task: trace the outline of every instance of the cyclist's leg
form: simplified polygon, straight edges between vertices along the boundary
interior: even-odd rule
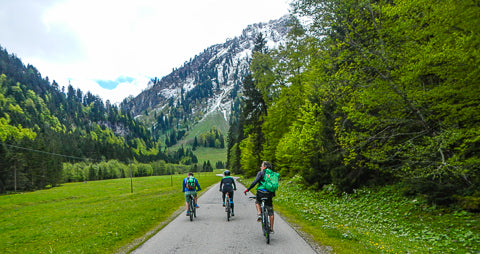
[[[196,208],[200,208],[199,207],[197,203],[197,193],[195,190],[194,195],[194,205]]]
[[[222,198],[223,206],[225,206],[225,200],[226,192],[222,191]]]
[[[189,206],[190,196],[189,192],[185,192],[185,196],[186,206],[187,216],[189,213]]]
[[[274,215],[272,211],[272,215],[269,215],[270,225],[270,230],[273,231],[274,219]]]
[[[261,213],[261,197],[262,193],[259,191],[257,191],[256,198],[256,203],[255,201],[257,213],[259,216]]]
[[[261,199],[264,195],[264,193],[260,191],[257,191],[256,198],[256,203],[257,217],[257,221],[260,222],[261,220]]]
[[[270,230],[273,231],[274,219],[273,201],[272,198],[273,198],[273,194],[271,193],[269,193],[268,197],[269,197],[267,201],[266,202],[267,209],[269,217],[270,223]]]
[[[232,211],[232,216],[234,216],[234,210],[233,195],[233,191],[229,192],[229,194],[230,200],[229,200]]]

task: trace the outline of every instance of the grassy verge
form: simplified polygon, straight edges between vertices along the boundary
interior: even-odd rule
[[[130,179],[120,179],[67,184],[57,188],[21,194],[0,196],[0,253],[111,253],[141,237],[167,219],[184,204],[184,199],[181,189],[181,182],[185,175],[175,175],[138,178],[133,178],[133,195],[130,191]],[[195,174],[203,189],[219,181],[218,177],[213,173]]]
[[[320,192],[306,189],[294,179],[282,181],[274,201],[275,209],[290,222],[297,225],[300,230],[306,233],[318,244],[332,247],[335,253],[474,253],[480,253],[480,215],[459,211],[447,211],[430,206],[420,199],[409,199],[401,195],[398,186],[389,186],[376,189],[364,189],[358,190],[353,194],[345,194],[340,197],[329,192],[328,188]],[[242,182],[251,183],[252,179],[247,179]]]

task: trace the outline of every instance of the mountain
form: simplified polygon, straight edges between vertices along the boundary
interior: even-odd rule
[[[225,133],[228,128],[228,122],[233,102],[242,90],[243,77],[250,73],[249,67],[255,42],[260,35],[264,37],[268,49],[273,49],[284,43],[289,29],[287,25],[289,19],[288,15],[277,20],[273,20],[267,23],[261,23],[250,25],[244,30],[241,35],[228,40],[224,43],[211,46],[185,63],[182,67],[175,69],[168,75],[160,79],[155,78],[150,81],[148,88],[135,97],[131,97],[124,100],[120,106],[152,126],[153,133],[159,136],[174,132],[186,135],[190,134],[189,138],[193,140],[193,136],[201,133],[201,130],[192,136],[191,130],[208,119],[212,120],[219,129]],[[170,144],[176,143],[170,140]]]

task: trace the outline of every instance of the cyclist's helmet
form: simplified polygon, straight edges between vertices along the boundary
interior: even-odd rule
[[[228,170],[224,171],[224,175],[227,176],[231,175],[230,174],[230,172],[231,171]]]

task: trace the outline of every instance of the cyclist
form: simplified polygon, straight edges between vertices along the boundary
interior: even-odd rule
[[[273,229],[274,221],[274,215],[272,198],[275,196],[275,192],[270,192],[265,189],[264,184],[265,169],[272,169],[272,164],[267,161],[263,161],[260,168],[261,168],[252,184],[244,191],[244,195],[258,183],[256,196],[256,200],[257,220],[259,223],[261,220],[261,207],[260,205],[262,197],[267,197],[267,200],[265,201],[265,205],[267,209],[270,221],[270,234],[274,233]]]
[[[233,196],[234,192],[232,191],[236,191],[236,184],[234,178],[230,177],[230,172],[231,171],[228,170],[224,171],[224,176],[221,181],[219,191],[223,192],[222,193],[223,206],[225,207],[225,201],[226,193],[229,193],[230,197],[230,201],[226,201],[231,203],[231,206],[232,210],[231,215],[234,216],[234,211]]]
[[[187,175],[187,177],[183,179],[183,191],[185,196],[187,213],[186,215],[188,216],[190,215],[189,213],[188,204],[190,200],[190,194],[193,194],[194,198],[195,208],[199,208],[198,204],[197,203],[197,191],[200,191],[201,189],[197,179],[193,177],[193,174],[194,173],[190,172]],[[193,189],[189,189],[188,184],[188,180],[191,178],[193,178],[194,184],[194,185]]]

